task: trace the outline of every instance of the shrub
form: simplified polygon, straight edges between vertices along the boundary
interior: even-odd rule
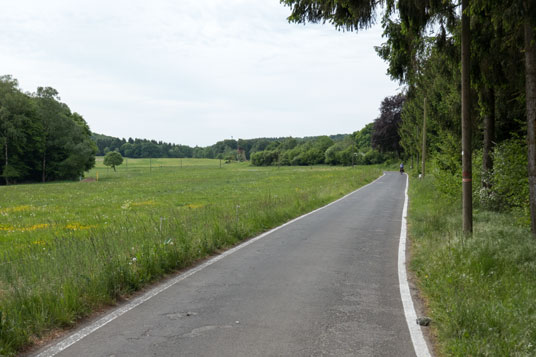
[[[525,141],[517,138],[502,142],[497,146],[493,154],[494,160],[493,185],[491,189],[500,196],[508,207],[518,208],[524,211],[528,214],[529,206],[529,192],[527,162],[527,149]]]
[[[374,149],[370,149],[367,153],[366,152],[363,158],[363,163],[368,165],[373,164],[378,164],[383,162],[384,160],[382,154],[378,151]]]

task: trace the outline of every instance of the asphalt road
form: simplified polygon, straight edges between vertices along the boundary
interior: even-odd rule
[[[387,173],[382,178],[336,203],[290,224],[264,237],[184,279],[147,301],[110,322],[61,352],[57,356],[415,356],[400,297],[397,264],[398,247],[406,177],[396,173]]]

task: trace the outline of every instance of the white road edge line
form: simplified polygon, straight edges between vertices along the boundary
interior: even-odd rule
[[[405,200],[402,215],[402,220],[398,256],[398,271],[400,292],[407,324],[410,332],[411,338],[417,357],[431,357],[430,353],[420,326],[416,322],[417,318],[412,299],[406,272],[406,248],[407,226],[408,194],[409,177],[406,173]]]
[[[163,284],[147,292],[123,306],[115,310],[86,327],[75,333],[67,337],[61,341],[38,354],[37,357],[52,357],[66,349],[77,342],[126,313],[183,280],[215,263],[243,248],[261,239],[282,228],[319,211],[347,198],[348,197],[381,179],[385,175],[385,171],[383,175],[366,185],[328,204],[303,215],[293,219],[258,236],[244,242],[235,247],[230,249],[198,266],[191,269],[183,273]]]

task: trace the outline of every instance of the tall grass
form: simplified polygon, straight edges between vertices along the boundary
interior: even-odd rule
[[[243,164],[224,165],[220,169],[218,160],[190,161],[185,160],[182,168],[177,166],[153,170],[133,170],[134,166],[103,174],[102,166],[87,175],[95,177],[99,169],[99,182],[78,182],[0,187],[1,201],[0,208],[0,355],[10,355],[54,329],[70,326],[99,307],[113,303],[165,274],[190,265],[197,260],[327,203],[369,182],[381,174],[379,167],[333,168],[324,167],[290,168],[256,168]],[[146,162],[139,160],[139,167],[145,167]]]
[[[461,206],[459,202],[448,202],[435,189],[433,176],[427,176],[425,181],[411,179],[410,184],[409,230],[412,243],[413,257],[410,268],[415,271],[427,302],[442,353],[451,356],[536,356],[536,242],[527,228],[515,223],[520,221],[511,214],[476,210],[474,216],[474,234],[470,238],[461,234]]]

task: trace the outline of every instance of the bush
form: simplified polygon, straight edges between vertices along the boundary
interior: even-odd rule
[[[342,147],[339,145],[335,144],[326,150],[325,155],[325,163],[329,165],[336,165],[340,164],[339,155],[340,157],[340,152],[342,151]]]
[[[500,196],[508,207],[518,208],[524,211],[528,214],[529,208],[529,192],[527,162],[527,148],[524,140],[518,139],[512,139],[498,144],[493,154],[494,162],[494,168],[492,185],[492,190]]]
[[[279,152],[275,150],[271,151],[269,150],[265,150],[267,151],[262,151],[253,153],[251,156],[251,161],[253,165],[258,166],[264,166],[277,165],[279,156]]]
[[[523,139],[515,138],[498,144],[493,153],[494,164],[493,171],[486,173],[482,172],[482,150],[473,151],[473,167],[472,172],[473,186],[473,200],[474,204],[488,210],[498,211],[519,210],[528,222],[529,212],[529,191],[527,165],[527,147]],[[435,177],[435,187],[441,194],[453,200],[459,199],[462,190],[461,179],[461,157],[456,151],[456,145],[443,145],[440,151],[436,153],[428,166],[428,172]],[[488,185],[482,186],[483,181]]]
[[[443,141],[438,144],[437,151],[431,160],[427,160],[426,166],[427,170],[426,175],[431,174],[436,178],[435,186],[439,193],[451,200],[458,200],[461,196],[462,192],[461,161],[462,161],[460,139],[448,133],[443,136]],[[475,187],[476,180],[473,180],[473,187]],[[418,166],[420,169],[420,162]]]
[[[363,158],[363,163],[367,165],[383,163],[384,159],[382,154],[379,151],[372,149],[365,153],[365,154]]]
[[[339,152],[338,153],[338,158],[340,163],[345,166],[349,166],[356,163],[355,147],[350,146]]]

